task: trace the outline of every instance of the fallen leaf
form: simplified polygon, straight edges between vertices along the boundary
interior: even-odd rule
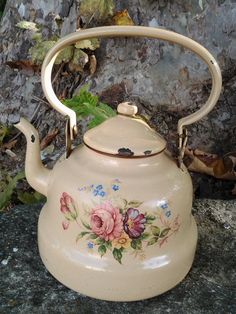
[[[73,54],[74,50],[74,47],[70,46],[68,47],[67,47],[61,51],[55,61],[55,64],[61,64],[63,62],[67,63],[68,62],[72,59]]]
[[[30,60],[19,60],[15,61],[7,61],[6,64],[10,67],[14,69],[27,70],[31,70],[36,71],[40,69],[39,65],[35,64]]]
[[[75,47],[81,49],[89,49],[93,51],[100,47],[100,42],[98,38],[90,38],[92,39],[88,39],[82,40],[80,41],[75,44]]]
[[[125,11],[120,11],[116,13],[113,17],[114,24],[117,25],[134,25],[134,23],[132,19],[129,14],[127,9],[123,10]]]
[[[91,55],[89,59],[90,61],[89,66],[90,74],[92,75],[96,72],[97,66],[97,61],[95,55]]]
[[[5,153],[12,158],[16,158],[16,154],[9,149],[7,149],[6,148]]]
[[[39,31],[39,29],[36,23],[27,21],[21,21],[17,23],[16,26],[21,29],[23,29],[30,30],[35,32]]]
[[[18,140],[17,139],[15,140],[7,142],[9,143],[4,143],[2,146],[3,149],[9,149],[10,150],[15,147],[16,144]]]
[[[84,66],[88,63],[89,59],[88,55],[83,51],[80,49],[75,49],[73,57],[69,64],[69,68],[71,71],[82,72],[83,72]]]
[[[102,22],[114,14],[115,4],[113,0],[82,0],[80,4],[80,15],[84,18],[87,23],[93,18]]]
[[[54,139],[57,135],[59,131],[57,130],[59,129],[55,129],[53,130],[46,135],[42,140],[40,144],[40,149],[42,150],[46,148]]]
[[[101,101],[111,105],[115,109],[117,105],[125,100],[125,95],[127,94],[126,89],[126,87],[124,81],[120,82],[122,83],[118,83],[110,86],[108,88],[101,92],[100,97]]]
[[[207,153],[197,149],[195,150],[186,149],[185,154],[188,159],[187,167],[191,171],[200,173],[204,173],[220,179],[236,180],[236,172],[233,170],[236,165],[236,153],[232,152],[227,154],[222,157],[214,154]]]

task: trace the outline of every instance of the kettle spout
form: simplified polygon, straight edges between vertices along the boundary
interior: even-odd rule
[[[25,135],[27,142],[26,158],[25,165],[25,170],[26,178],[29,183],[32,187],[43,195],[47,196],[47,192],[48,188],[49,178],[51,170],[47,169],[42,163],[40,156],[40,151],[39,136],[37,131],[25,118],[21,118],[19,122],[13,125],[18,129]]]

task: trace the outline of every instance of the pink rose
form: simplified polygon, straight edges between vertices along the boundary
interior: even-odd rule
[[[91,217],[91,227],[93,232],[100,237],[106,240],[107,241],[111,241],[117,238],[119,238],[123,230],[123,226],[122,217],[118,208],[114,207],[113,207],[111,203],[107,201],[107,202],[104,203],[96,207],[92,210]]]

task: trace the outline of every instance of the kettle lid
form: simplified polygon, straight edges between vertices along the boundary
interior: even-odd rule
[[[117,109],[118,115],[107,120],[101,124],[89,130],[85,133],[83,138],[84,142],[88,147],[100,152],[114,155],[122,157],[143,157],[153,155],[163,151],[166,147],[166,141],[153,129],[143,120],[135,115],[138,111],[137,106],[132,103],[125,102],[118,105]]]

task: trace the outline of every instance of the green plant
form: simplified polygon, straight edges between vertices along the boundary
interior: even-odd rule
[[[0,0],[0,20],[3,14],[4,9],[6,4],[6,0]]]
[[[88,85],[87,85],[80,89],[80,90],[79,94],[75,96],[70,99],[65,99],[63,102],[64,104],[76,112],[78,120],[84,118],[88,117],[92,117],[88,125],[89,128],[92,128],[98,125],[107,119],[116,115],[116,112],[110,107],[106,104],[99,101],[99,98],[88,91]]]
[[[7,178],[8,184],[7,182],[3,188],[2,192],[0,192],[0,211],[3,211],[5,207],[9,204],[12,197],[12,195],[17,185],[18,181],[23,179],[25,178],[25,174],[24,172],[20,172],[13,178],[12,178],[8,176]]]

